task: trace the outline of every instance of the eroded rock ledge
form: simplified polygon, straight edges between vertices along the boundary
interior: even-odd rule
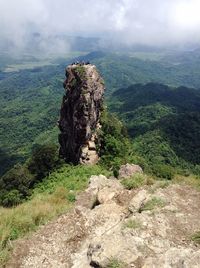
[[[64,87],[66,91],[62,104],[60,114],[59,127],[61,132],[59,136],[60,150],[60,154],[66,161],[75,164],[81,163],[90,164],[96,163],[98,159],[97,145],[99,145],[98,133],[98,129],[100,129],[100,116],[103,104],[104,84],[102,79],[95,66],[90,64],[86,65],[71,64],[66,69],[66,79],[64,83]]]

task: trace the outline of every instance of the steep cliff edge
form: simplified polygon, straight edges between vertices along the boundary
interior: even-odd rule
[[[98,162],[97,144],[99,143],[98,138],[98,129],[101,127],[99,121],[103,103],[104,85],[103,80],[94,65],[88,64],[71,64],[66,69],[66,79],[64,83],[64,87],[66,91],[62,104],[60,114],[59,127],[61,132],[59,136],[60,150],[60,155],[64,158],[66,162],[70,162],[76,164],[80,163],[91,164]]]

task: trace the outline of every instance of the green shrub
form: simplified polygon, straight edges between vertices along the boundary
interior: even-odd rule
[[[199,178],[200,176],[200,165],[196,165],[194,168],[194,174],[198,176]]]
[[[193,241],[196,243],[200,244],[200,231],[196,232],[195,234],[193,234],[191,238],[192,238],[192,242]]]
[[[23,201],[23,195],[17,190],[12,190],[8,192],[5,192],[5,193],[1,195],[0,200],[0,204],[5,207],[9,207],[18,205],[19,204]]]
[[[11,206],[16,205],[22,202],[25,198],[31,194],[30,188],[31,190],[33,183],[34,185],[34,176],[30,174],[30,173],[26,166],[21,165],[17,164],[3,176],[0,180],[0,204],[4,206]]]
[[[6,206],[8,207],[16,205],[20,203],[26,199],[30,194],[36,183],[48,175],[54,168],[58,167],[61,162],[59,158],[58,153],[57,146],[50,144],[43,145],[39,145],[34,148],[31,158],[27,163],[23,165],[19,164],[16,165],[3,176],[0,180],[0,205]]]
[[[107,268],[125,268],[125,264],[119,260],[114,258],[112,259],[111,259],[109,263],[106,267]]]
[[[173,168],[170,166],[163,164],[156,164],[152,166],[152,168],[153,174],[160,178],[163,178],[168,180],[172,180],[175,174],[174,168]]]
[[[165,205],[165,201],[160,198],[155,197],[154,196],[151,200],[147,201],[144,205],[140,210],[140,212],[150,210],[152,210],[157,207],[164,207]]]
[[[29,162],[28,167],[31,172],[36,175],[37,178],[39,179],[43,178],[49,174],[49,172],[59,165],[60,161],[59,157],[58,150],[57,146],[53,144],[46,144],[42,145],[39,145],[35,147],[33,151],[32,156]]]
[[[76,201],[76,195],[73,193],[69,193],[67,198],[69,202],[73,202],[72,203]]]
[[[124,142],[109,134],[108,134],[104,136],[103,147],[104,145],[102,152],[103,155],[110,155],[114,158],[115,157],[120,156],[122,157],[125,153],[126,147],[124,143]]]
[[[84,66],[78,66],[77,65],[76,70],[78,73],[81,79],[83,79],[85,77],[86,73]]]
[[[113,174],[115,178],[118,178],[119,174],[120,165],[116,164],[114,165],[113,166]]]
[[[138,188],[143,185],[145,184],[146,180],[146,179],[145,175],[138,173],[137,173],[132,176],[133,177],[127,178],[122,180],[121,182],[124,187],[129,190],[133,189]]]
[[[124,137],[128,137],[127,131],[125,127],[121,121],[114,115],[110,113],[107,112],[105,108],[101,116],[100,120],[102,127],[102,132],[105,134],[109,134],[114,137],[119,138]]]
[[[129,162],[129,158],[131,150],[131,143],[127,136],[127,132],[121,121],[118,119],[112,114],[111,114],[104,110],[102,113],[101,118],[101,123],[102,127],[99,133],[100,141],[101,145],[99,149],[99,153],[101,157],[101,163],[107,167],[111,167],[116,177],[118,174],[118,170],[121,165],[126,163]]]

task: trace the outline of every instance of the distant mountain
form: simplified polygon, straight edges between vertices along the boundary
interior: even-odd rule
[[[144,59],[136,57],[136,54],[124,54],[108,53],[102,57],[97,59],[93,59],[93,61],[97,66],[101,72],[105,80],[107,89],[107,93],[112,92],[122,87],[127,87],[132,84],[139,83],[144,83],[153,82],[165,84],[173,86],[185,86],[189,87],[200,88],[200,58],[194,55],[193,60],[189,59],[185,59],[183,63],[178,64],[174,64],[174,61],[168,61],[164,55],[158,61],[157,54],[149,54],[153,55],[151,60],[149,59]]]
[[[51,55],[58,57],[62,55],[62,56],[69,52],[79,51],[80,52],[89,52],[99,50],[103,48],[99,38],[95,37],[70,36],[62,34],[58,34],[54,35],[54,34],[49,35],[45,34],[42,34],[38,32],[31,32],[24,37],[23,43],[19,46],[13,42],[5,40],[1,40],[0,49],[0,53],[4,52],[14,57],[19,56],[27,55],[27,54],[42,58]]]
[[[163,59],[164,61],[177,65],[184,65],[185,67],[192,64],[193,66],[195,65],[198,69],[198,66],[200,62],[200,48],[195,48],[197,49],[193,49],[185,51],[173,51],[166,55]]]

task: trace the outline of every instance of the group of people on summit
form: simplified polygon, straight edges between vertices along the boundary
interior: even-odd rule
[[[83,61],[80,62],[78,61],[74,62],[73,61],[72,65],[79,65],[80,66],[85,65],[89,65],[90,63],[88,60],[87,62]]]

